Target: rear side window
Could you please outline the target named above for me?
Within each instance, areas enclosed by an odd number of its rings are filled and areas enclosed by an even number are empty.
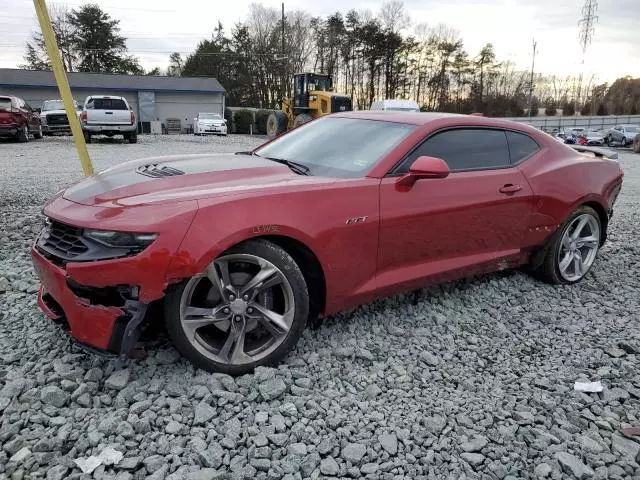
[[[511,163],[515,164],[519,163],[528,158],[539,150],[539,145],[530,137],[524,134],[510,131],[506,131],[506,135],[510,153]]]
[[[10,110],[12,106],[12,103],[11,98],[4,97],[0,97],[0,109],[5,110]]]
[[[499,168],[509,166],[510,162],[509,152],[505,132],[501,130],[474,128],[463,128],[444,131],[436,134],[429,138],[416,149],[395,173],[406,173],[413,162],[420,156],[430,156],[443,159],[452,171]]]
[[[97,98],[93,100],[94,105],[93,108],[99,110],[128,110],[126,103],[121,99],[110,99]]]

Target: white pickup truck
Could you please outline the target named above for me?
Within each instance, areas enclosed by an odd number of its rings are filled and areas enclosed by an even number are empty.
[[[92,135],[105,135],[111,137],[115,135],[123,135],[124,139],[131,143],[137,143],[137,126],[135,113],[131,109],[125,98],[113,96],[88,96],[85,101],[80,118],[83,131],[86,143],[90,143]]]

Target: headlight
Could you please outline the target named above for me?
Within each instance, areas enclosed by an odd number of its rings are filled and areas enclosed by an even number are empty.
[[[123,248],[144,249],[154,241],[158,235],[154,233],[135,233],[111,231],[84,229],[84,236],[88,238],[110,247]]]

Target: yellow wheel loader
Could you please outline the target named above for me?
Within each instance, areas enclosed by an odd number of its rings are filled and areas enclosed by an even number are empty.
[[[274,138],[290,129],[297,127],[315,118],[332,113],[353,110],[350,96],[336,94],[332,92],[332,81],[330,76],[324,74],[310,73],[299,73],[294,75],[294,98],[286,98],[282,100],[281,111],[272,112],[267,120],[267,134],[270,139]]]

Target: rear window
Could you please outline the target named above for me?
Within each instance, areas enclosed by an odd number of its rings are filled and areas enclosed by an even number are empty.
[[[539,145],[530,137],[524,134],[511,131],[507,131],[506,133],[510,154],[512,164],[516,164],[528,158],[539,150]]]
[[[0,109],[7,110],[11,109],[12,103],[10,98],[4,97],[0,97]]]
[[[121,99],[114,99],[94,98],[93,101],[93,108],[99,110],[128,110],[126,103]]]

